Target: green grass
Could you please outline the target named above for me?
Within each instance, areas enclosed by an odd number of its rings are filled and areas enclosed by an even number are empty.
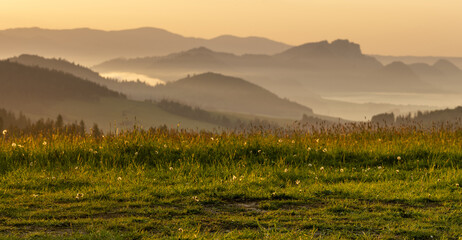
[[[254,132],[245,134],[181,132],[173,131],[135,131],[98,139],[59,135],[49,136],[7,136],[1,140],[0,156],[0,237],[9,239],[270,239],[462,239],[462,170],[462,132],[445,130],[421,131],[412,128],[400,129],[377,129],[351,125],[308,133],[300,131]]]

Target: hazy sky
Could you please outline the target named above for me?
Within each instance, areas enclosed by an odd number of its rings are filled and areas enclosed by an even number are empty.
[[[37,27],[59,29],[86,27],[107,30],[114,30],[143,27],[157,27],[186,36],[210,38],[225,34],[241,36],[261,36],[295,45],[322,40],[348,39],[361,44],[363,52],[372,54],[462,56],[462,0],[80,0],[76,1],[64,0],[0,0],[0,29],[23,27]]]

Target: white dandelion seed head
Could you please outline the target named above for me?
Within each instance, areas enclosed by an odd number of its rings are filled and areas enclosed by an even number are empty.
[[[76,198],[76,199],[80,199],[84,197],[84,194],[82,193],[77,193]]]

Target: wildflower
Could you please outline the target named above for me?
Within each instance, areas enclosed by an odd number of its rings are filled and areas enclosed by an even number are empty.
[[[14,148],[18,145],[15,143],[13,143],[10,145]]]
[[[45,141],[42,143],[45,147],[47,144],[47,142]]]
[[[78,170],[79,167],[77,166],[76,165],[75,170]]]
[[[261,150],[256,151],[259,153],[261,153]]]
[[[344,171],[344,169],[340,169],[340,172],[343,173]]]
[[[32,194],[32,197],[36,198],[37,197],[40,195],[36,194]]]
[[[396,173],[399,173],[399,170],[397,168]]]
[[[168,145],[164,144],[164,148],[167,148],[167,146]]]
[[[173,170],[173,167],[169,167],[169,170]]]
[[[312,167],[313,166],[310,162],[310,164],[308,164],[308,167]]]
[[[119,181],[123,180],[122,179],[120,176],[116,179]]]
[[[232,180],[234,180],[238,178],[234,175],[233,174]]]
[[[320,170],[323,171],[324,169],[324,167],[321,167]]]
[[[309,147],[308,146],[307,151],[311,151],[311,148]]]
[[[211,141],[214,141],[214,139],[215,138],[211,137]]]
[[[400,155],[399,157],[398,155],[397,160],[400,161],[401,159]]]
[[[437,182],[440,182],[441,180],[442,179],[437,179]]]
[[[77,193],[76,198],[76,199],[80,199],[83,198],[84,194],[82,193]]]
[[[380,170],[381,168],[382,170],[382,166],[381,166],[376,167]]]
[[[282,143],[283,141],[284,140],[280,139],[279,138],[278,143]]]
[[[3,132],[3,135],[6,135],[8,131],[7,130],[3,130],[2,134]]]
[[[185,231],[181,228],[179,228],[178,230],[179,232],[183,232]]]
[[[290,141],[293,143],[291,144],[295,144],[295,140]]]
[[[454,184],[457,186],[455,187],[459,187],[459,183]]]
[[[316,143],[319,143],[319,139],[316,139]]]
[[[285,173],[289,171],[288,170],[286,167],[284,170]]]
[[[138,152],[135,152],[135,156],[139,155],[138,154]]]
[[[298,185],[300,184],[300,180],[296,180],[295,182],[297,186]]]
[[[197,202],[199,202],[199,200],[197,196],[194,196],[193,199]]]
[[[327,152],[327,148],[325,148],[322,150],[325,154]]]

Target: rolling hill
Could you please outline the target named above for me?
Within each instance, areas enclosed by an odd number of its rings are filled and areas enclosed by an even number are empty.
[[[188,105],[195,106],[199,106],[205,109],[244,113],[277,117],[285,117],[295,119],[299,119],[304,113],[311,114],[313,110],[287,100],[280,99],[274,94],[264,89],[244,80],[210,73],[174,82],[164,87],[160,86],[154,87],[138,82],[120,82],[110,79],[103,78],[96,72],[84,67],[69,62],[62,59],[47,59],[42,57],[31,55],[21,55],[21,56],[9,59],[9,61],[16,62],[30,66],[34,66],[66,72],[99,84],[107,87],[112,90],[123,93],[131,99],[138,100],[156,100],[169,99],[178,100]],[[198,100],[201,96],[214,99],[213,103],[204,99]],[[242,100],[250,102],[246,104],[237,103]],[[195,53],[204,51],[204,49],[196,49]],[[207,50],[205,52],[214,53]],[[274,105],[275,107],[267,108]]]
[[[9,61],[16,62],[26,65],[52,69],[69,73],[79,77],[105,86],[112,90],[123,93],[130,99],[139,100],[154,99],[158,99],[155,95],[157,94],[153,87],[140,82],[119,82],[109,79],[101,77],[98,73],[79,65],[67,61],[63,59],[51,59],[33,55],[23,55],[9,59]],[[386,112],[393,111],[399,113],[411,111],[435,109],[422,106],[418,106],[383,104],[361,104],[330,100],[323,99],[310,91],[305,91],[298,97],[297,101],[303,103],[307,106],[314,107],[318,114],[334,116],[340,116],[345,119],[362,120],[366,117],[370,117],[381,112]],[[207,49],[198,48],[191,53],[214,54],[214,52]],[[257,55],[245,55],[246,58],[263,60],[265,57]],[[235,58],[237,55],[223,54],[213,55],[224,58]],[[272,80],[269,76],[266,81]],[[278,87],[283,88],[284,84]]]
[[[149,57],[129,59],[121,58],[107,61],[93,67],[97,71],[104,72],[117,70],[144,74],[162,79],[171,81],[181,78],[190,73],[198,73],[211,71],[244,78],[272,91],[279,95],[294,99],[294,94],[310,91],[321,94],[327,92],[383,91],[418,92],[440,91],[437,86],[433,86],[426,83],[405,64],[396,62],[384,66],[374,58],[363,54],[358,44],[345,40],[336,40],[330,43],[326,41],[305,44],[291,48],[280,53],[272,55],[237,55],[229,53],[218,52],[202,47],[160,57]],[[442,63],[442,67],[451,68]]]
[[[60,113],[66,122],[71,122],[83,120],[89,124],[96,123],[104,130],[119,128],[131,128],[136,123],[145,127],[158,126],[165,124],[172,127],[181,121],[182,127],[191,128],[211,129],[217,127],[217,125],[184,117],[167,112],[153,103],[128,100],[125,96],[92,82],[81,79],[73,75],[59,71],[27,66],[7,61],[0,61],[0,107],[18,112],[22,112],[34,120],[41,118],[54,118]]]
[[[312,110],[309,108],[282,98],[256,85],[241,79],[214,73],[205,73],[181,79],[177,81],[163,85],[155,86],[154,91],[157,99],[170,99],[207,109],[216,111],[242,113],[275,117],[286,118],[300,119],[303,114],[314,115]]]
[[[113,31],[104,31],[85,28],[78,29],[56,30],[33,28],[25,28],[9,29],[0,31],[0,56],[5,58],[26,53],[49,57],[62,57],[86,64],[94,64],[108,59],[120,57],[132,57],[162,55],[189,49],[201,46],[205,46],[217,51],[224,51],[242,54],[247,53],[266,54],[270,54],[282,51],[290,47],[286,44],[259,37],[238,37],[226,35],[211,39],[185,37],[162,29],[145,27],[147,28],[143,28]]]
[[[99,73],[95,72],[90,69],[80,65],[75,64],[63,59],[49,58],[45,58],[40,56],[23,54],[17,57],[9,58],[7,61],[21,63],[19,64],[30,66],[35,66],[52,70],[55,70],[68,73],[85,80],[93,82],[106,87],[111,90],[122,93],[132,100],[144,100],[153,98],[152,93],[152,86],[146,84],[142,82],[119,81],[115,79],[103,78]]]

